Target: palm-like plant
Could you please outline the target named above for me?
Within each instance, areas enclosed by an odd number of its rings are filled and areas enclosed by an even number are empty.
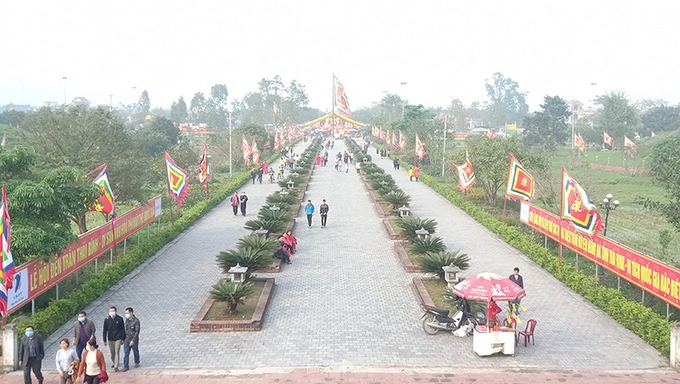
[[[441,237],[433,237],[431,236],[426,238],[417,238],[409,245],[408,250],[414,254],[423,255],[429,253],[434,253],[443,252],[447,249]]]
[[[430,234],[434,233],[437,225],[436,221],[433,219],[409,218],[400,218],[396,223],[400,230],[400,234],[407,238],[410,241],[417,237],[415,231],[422,228],[428,231]]]
[[[217,263],[224,273],[227,273],[231,267],[238,265],[248,267],[248,272],[254,272],[265,267],[271,263],[271,258],[274,252],[268,252],[267,250],[250,248],[239,248],[221,252],[217,255]],[[251,273],[248,273],[248,278]]]
[[[265,209],[261,209],[258,215],[258,219],[265,221],[279,221],[286,222],[291,219],[291,214],[292,210],[283,209],[275,210]]]
[[[268,204],[272,204],[276,205],[281,204],[285,204],[294,205],[296,202],[296,196],[292,195],[293,194],[281,195],[281,194],[277,192],[267,196],[266,201]]]
[[[237,306],[244,303],[245,298],[253,292],[252,284],[248,282],[239,284],[237,285],[230,281],[223,281],[212,286],[212,290],[210,293],[213,300],[217,302],[223,302],[227,303],[227,314],[233,314],[237,312]]]
[[[402,206],[408,206],[411,200],[411,196],[400,190],[395,190],[391,192],[384,195],[384,199],[394,208],[398,208]]]
[[[274,220],[265,220],[258,219],[254,220],[249,220],[244,224],[244,228],[251,231],[255,231],[261,229],[266,229],[270,233],[280,233],[284,231],[288,224],[288,220],[284,221]]]
[[[377,193],[384,198],[385,197],[389,194],[395,192],[404,192],[398,186],[394,185],[388,185],[388,186],[377,189]]]
[[[238,240],[236,246],[240,249],[250,249],[262,252],[266,254],[273,254],[277,247],[277,241],[274,239],[267,238],[260,236],[245,236]]]
[[[471,260],[467,254],[460,254],[460,251],[451,252],[439,251],[441,252],[421,254],[419,258],[419,263],[423,272],[436,274],[439,279],[444,280],[445,274],[442,268],[449,265],[457,266],[460,270],[468,270],[470,266],[469,261]]]

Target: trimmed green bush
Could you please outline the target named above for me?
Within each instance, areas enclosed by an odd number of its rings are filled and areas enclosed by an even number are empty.
[[[423,239],[419,238],[413,239],[413,242],[408,246],[408,250],[414,254],[423,255],[429,253],[434,253],[443,252],[447,249],[441,237],[431,236]]]

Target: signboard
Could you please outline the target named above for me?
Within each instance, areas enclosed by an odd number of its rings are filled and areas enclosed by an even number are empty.
[[[529,204],[521,203],[520,220],[532,228],[623,278],[647,292],[680,309],[680,269],[672,266],[625,246],[599,234],[591,238],[579,233],[568,223],[563,221],[556,215]]]
[[[130,236],[155,220],[159,214],[160,196],[149,201],[146,205],[131,210],[99,227],[93,229],[79,236],[79,240],[75,243],[71,244],[47,263],[32,260],[18,267],[15,276],[20,277],[15,287],[8,292],[8,312],[11,313],[27,302],[35,298],[90,262],[106,253],[116,244]]]

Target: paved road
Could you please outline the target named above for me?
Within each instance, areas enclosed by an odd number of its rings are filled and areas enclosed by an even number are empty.
[[[514,267],[519,267],[524,279],[527,296],[521,303],[528,309],[521,317],[525,321],[531,318],[538,320],[535,335],[537,344],[528,348],[518,346],[516,359],[485,359],[490,363],[494,360],[494,365],[505,365],[505,361],[512,361],[512,365],[529,366],[575,368],[643,369],[668,366],[667,359],[656,350],[582,297],[576,294],[539,266],[515,249],[503,242],[494,234],[421,182],[409,181],[406,169],[394,170],[390,159],[374,155],[374,162],[394,177],[398,185],[412,197],[411,209],[415,217],[434,218],[438,221],[437,235],[443,238],[449,250],[461,250],[471,257],[471,268],[464,276],[487,271],[510,276]],[[470,354],[467,358],[474,359],[471,348],[465,348]],[[441,340],[448,335],[436,335],[433,339]],[[375,152],[371,146],[371,155]]]
[[[142,367],[126,374],[130,380],[143,376],[146,382],[170,382],[162,373],[204,372],[195,369],[227,369],[230,373],[261,375],[271,371],[284,376],[294,368],[325,367],[335,373],[316,372],[314,377],[295,378],[314,382],[339,379],[338,372],[383,372],[369,377],[381,383],[385,368],[394,367],[395,372],[408,372],[394,379],[410,383],[412,369],[462,369],[472,374],[481,368],[537,370],[566,369],[589,370],[651,369],[653,374],[667,373],[665,360],[653,349],[543,271],[421,183],[409,183],[403,172],[396,175],[399,184],[413,196],[413,210],[417,215],[437,218],[440,232],[451,249],[462,248],[473,257],[472,271],[491,270],[504,274],[518,264],[527,280],[529,316],[539,319],[536,344],[528,348],[519,347],[515,358],[499,356],[481,358],[472,353],[472,339],[459,339],[447,333],[429,337],[421,330],[420,313],[411,284],[411,275],[404,273],[357,175],[340,173],[328,166],[315,168],[306,196],[318,207],[322,199],[327,199],[330,206],[328,228],[321,229],[316,215],[313,228],[306,228],[305,218],[299,218],[296,233],[299,240],[298,252],[276,277],[276,286],[261,332],[189,334],[189,324],[207,297],[209,289],[221,276],[215,264],[215,254],[234,246],[235,241],[246,233],[242,226],[246,218],[232,216],[228,203],[221,204],[170,245],[86,309],[100,327],[110,305],[134,307],[142,323],[141,349]],[[244,186],[250,198],[251,218],[275,185]],[[70,322],[47,340],[45,369],[51,369],[57,340],[71,333]],[[337,140],[333,153],[344,150],[344,144]],[[364,375],[357,373],[353,376],[359,382],[366,382]],[[388,166],[387,160],[376,160],[379,165]],[[15,374],[0,381],[13,382]]]

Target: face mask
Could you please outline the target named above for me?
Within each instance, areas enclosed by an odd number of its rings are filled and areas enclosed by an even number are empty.
[[[109,316],[114,317],[116,316],[116,312],[109,312]]]
[[[85,317],[80,317],[79,316],[78,321],[83,322],[85,321]]]
[[[26,331],[25,334],[27,337],[32,337],[34,333],[32,332],[34,331]]]
[[[131,315],[129,314],[125,314],[125,318],[128,319],[129,319]]]

